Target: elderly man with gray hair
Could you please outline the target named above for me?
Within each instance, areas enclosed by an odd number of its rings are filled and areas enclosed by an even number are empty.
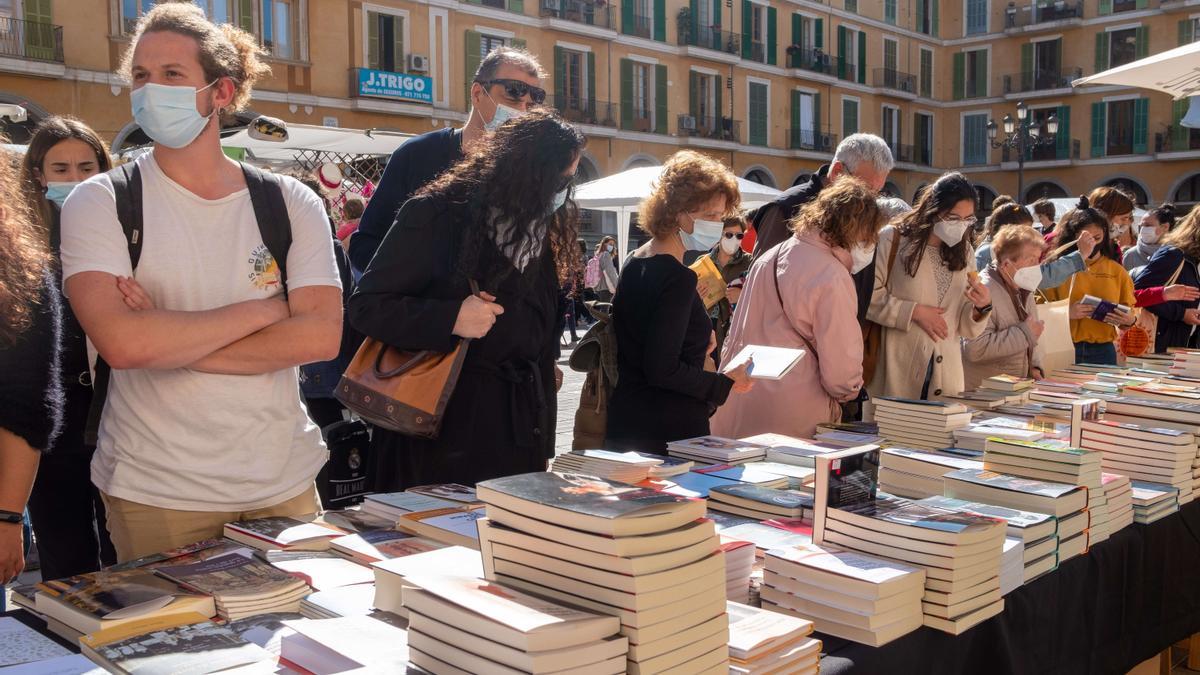
[[[788,223],[803,205],[814,199],[821,189],[848,174],[863,181],[876,193],[882,188],[894,166],[894,158],[885,140],[873,134],[858,133],[846,137],[837,147],[832,163],[821,167],[809,180],[786,191],[774,200],[758,209],[754,216],[753,227],[757,237],[753,254],[755,259],[789,237]]]

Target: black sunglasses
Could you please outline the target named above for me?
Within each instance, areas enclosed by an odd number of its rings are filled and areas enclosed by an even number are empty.
[[[740,232],[735,233],[733,232],[724,232],[723,236],[728,239],[737,238],[735,239],[741,240],[745,237],[744,233]]]
[[[495,85],[500,85],[504,87],[506,96],[512,100],[520,101],[527,95],[534,104],[540,105],[545,102],[546,95],[546,91],[539,87],[534,86],[520,80],[504,79],[492,79],[494,80],[478,81],[485,89]]]

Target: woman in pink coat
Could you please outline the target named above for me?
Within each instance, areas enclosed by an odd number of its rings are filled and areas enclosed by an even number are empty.
[[[867,185],[846,177],[821,191],[816,199],[803,206],[791,223],[794,235],[760,257],[751,269],[722,352],[724,370],[747,344],[805,349],[807,354],[779,381],[759,380],[749,393],[730,398],[715,414],[711,421],[712,434],[735,438],[770,432],[810,438],[818,424],[840,420],[840,402],[856,399],[863,384],[862,365],[862,334],[857,318],[857,297],[851,274],[867,266],[873,259],[875,242],[884,217]]]

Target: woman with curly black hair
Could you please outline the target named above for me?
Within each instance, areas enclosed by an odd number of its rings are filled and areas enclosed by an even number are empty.
[[[376,491],[400,490],[418,484],[456,482],[468,484],[495,477],[542,470],[553,451],[555,414],[555,363],[559,346],[558,288],[578,271],[577,210],[568,197],[585,141],[583,134],[550,111],[535,111],[508,122],[474,148],[471,154],[404,204],[350,301],[351,322],[359,331],[398,349],[449,352],[463,339],[471,339],[462,373],[446,406],[439,437],[429,441],[376,428],[372,443],[373,480]],[[476,296],[470,290],[472,281],[481,289]]]

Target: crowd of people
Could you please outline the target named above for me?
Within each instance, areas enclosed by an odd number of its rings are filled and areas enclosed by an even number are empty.
[[[829,164],[767,205],[744,210],[735,174],[708,155],[684,150],[668,158],[636,221],[649,240],[629,253],[608,236],[592,249],[581,244],[572,186],[587,138],[543,104],[545,73],[533,55],[504,47],[483,58],[470,88],[471,112],[464,126],[414,137],[394,152],[370,198],[325,199],[320,180],[240,166],[221,152],[221,116],[242,108],[267,68],[254,38],[232,26],[212,24],[194,5],[165,2],[141,18],[121,68],[132,85],[132,113],[154,149],[115,169],[101,137],[77,119],[53,118],[40,124],[23,159],[0,167],[0,480],[0,583],[14,578],[23,568],[22,515],[29,510],[45,577],[68,576],[220,534],[224,522],[272,515],[309,517],[322,507],[313,483],[327,458],[320,427],[345,418],[332,386],[365,337],[402,351],[441,354],[466,350],[435,435],[372,428],[368,470],[372,491],[391,491],[428,483],[464,483],[542,469],[555,451],[562,330],[585,316],[578,298],[596,299],[614,384],[602,404],[607,448],[662,452],[668,442],[713,433],[736,438],[768,431],[809,437],[819,424],[855,417],[870,395],[928,399],[959,394],[993,375],[1044,378],[1040,302],[1067,299],[1077,362],[1116,364],[1122,331],[1150,330],[1154,350],[1191,345],[1200,317],[1200,210],[1179,218],[1170,204],[1149,210],[1134,227],[1134,201],[1116,188],[1099,187],[1061,214],[1046,200],[1028,206],[998,198],[982,224],[977,190],[962,174],[949,172],[924,189],[913,205],[879,194],[895,162],[885,140],[866,133],[843,138]],[[803,349],[806,356],[779,380],[756,379],[740,352],[755,344]],[[713,264],[725,285],[724,297],[708,306],[697,291],[696,261]]]

